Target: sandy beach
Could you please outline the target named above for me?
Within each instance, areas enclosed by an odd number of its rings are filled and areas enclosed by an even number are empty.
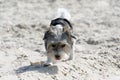
[[[0,0],[0,80],[120,80],[120,1],[118,0]],[[46,60],[47,58],[45,51],[43,38],[44,34],[44,33],[49,27],[51,20],[55,18],[55,14],[58,8],[62,8],[60,7],[65,8],[70,12],[71,16],[71,20],[70,20],[73,26],[75,35],[78,37],[75,48],[74,60],[70,61],[63,62],[59,62],[53,65],[54,66],[44,67],[42,66]]]

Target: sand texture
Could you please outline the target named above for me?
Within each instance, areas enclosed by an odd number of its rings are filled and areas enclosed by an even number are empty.
[[[120,0],[0,0],[0,80],[120,80]],[[43,37],[45,32],[49,26],[51,20],[54,19],[56,11],[56,10],[61,7],[66,8],[71,14],[71,21],[73,25],[75,34],[78,38],[75,48],[74,60],[65,62],[59,62],[56,64],[52,66],[48,67],[43,67],[42,65],[46,60],[46,55],[44,45]]]

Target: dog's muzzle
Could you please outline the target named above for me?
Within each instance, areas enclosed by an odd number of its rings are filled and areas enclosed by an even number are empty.
[[[58,60],[62,59],[61,58],[60,55],[55,55],[55,59]]]

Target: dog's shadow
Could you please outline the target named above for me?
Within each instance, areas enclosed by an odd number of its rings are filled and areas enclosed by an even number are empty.
[[[51,66],[45,67],[42,65],[32,66],[31,65],[27,66],[21,67],[14,71],[18,74],[19,74],[30,71],[37,71],[41,73],[45,73],[46,75],[46,73],[52,75],[53,75],[58,73],[58,67],[56,66]]]

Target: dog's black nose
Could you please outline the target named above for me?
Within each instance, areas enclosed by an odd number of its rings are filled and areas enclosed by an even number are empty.
[[[60,60],[60,55],[55,55],[55,58],[58,60]]]

